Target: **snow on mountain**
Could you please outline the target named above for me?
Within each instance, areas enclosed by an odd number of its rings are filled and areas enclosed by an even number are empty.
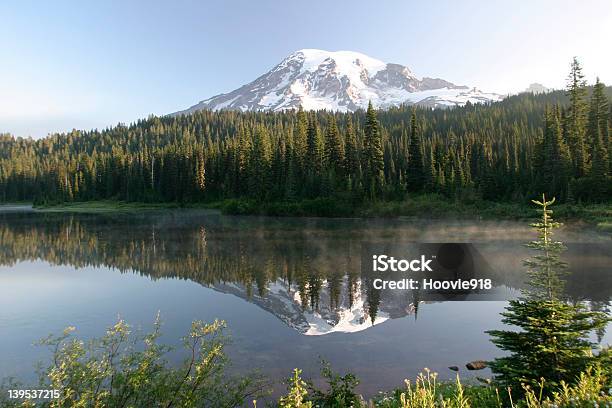
[[[465,86],[459,86],[439,78],[418,77],[406,67],[398,64],[386,63],[357,52],[347,51],[332,52],[314,49],[302,49],[291,54],[271,70],[253,81],[233,91],[212,97],[176,114],[184,114],[203,109],[216,110],[265,111],[279,111],[301,107],[307,110],[315,110],[324,109],[343,112],[366,108],[369,100],[378,108],[386,108],[403,104],[417,104],[430,107],[447,107],[475,103],[495,101],[502,99],[502,95],[487,93]]]
[[[309,306],[302,305],[300,292],[289,287],[285,281],[280,279],[268,285],[265,295],[261,296],[257,294],[247,295],[248,291],[243,285],[232,283],[221,283],[211,287],[217,291],[234,295],[253,303],[265,310],[273,314],[290,327],[307,336],[322,335],[338,332],[345,333],[358,332],[379,324],[389,319],[401,317],[414,313],[414,307],[404,299],[390,301],[388,305],[382,304],[373,323],[368,313],[368,309],[364,291],[361,287],[361,281],[357,281],[352,304],[348,298],[348,281],[344,280],[341,290],[342,294],[336,306],[332,307],[328,289],[324,281],[320,294],[318,307],[314,309]]]
[[[306,335],[321,335],[336,332],[340,332],[349,333],[361,331],[388,320],[389,316],[386,312],[382,311],[378,313],[373,323],[366,312],[367,306],[360,287],[362,282],[357,282],[356,295],[351,306],[347,301],[334,311],[326,308],[317,311],[307,310],[303,313],[310,327],[303,333]],[[301,305],[300,296],[300,292],[294,293],[294,301]]]

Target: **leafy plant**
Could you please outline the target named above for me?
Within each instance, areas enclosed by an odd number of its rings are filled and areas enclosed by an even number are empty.
[[[177,368],[169,365],[165,358],[171,347],[159,344],[161,323],[158,316],[155,322],[153,332],[143,335],[132,335],[130,326],[122,319],[107,330],[103,337],[86,342],[73,336],[74,327],[69,327],[59,336],[52,335],[42,340],[41,344],[50,347],[52,351],[51,363],[42,371],[38,388],[59,390],[60,397],[52,400],[28,400],[20,402],[16,400],[0,400],[0,407],[22,406],[60,408],[71,407],[230,407],[243,405],[247,397],[262,395],[266,385],[258,376],[232,377],[224,373],[228,362],[224,349],[227,339],[223,334],[225,322],[217,320],[210,324],[199,321],[194,321],[188,334],[182,341],[189,357]]]
[[[296,368],[293,372],[293,376],[288,381],[288,393],[279,399],[279,407],[284,408],[313,408],[312,402],[305,400],[308,393],[306,386],[306,382],[301,379],[300,375],[302,371]]]
[[[360,383],[359,379],[352,373],[348,373],[341,375],[333,371],[330,364],[323,359],[321,373],[323,378],[327,381],[328,389],[322,390],[314,386],[313,382],[308,382],[308,387],[312,395],[311,399],[317,407],[358,407],[361,403],[361,397],[356,393],[355,389]]]

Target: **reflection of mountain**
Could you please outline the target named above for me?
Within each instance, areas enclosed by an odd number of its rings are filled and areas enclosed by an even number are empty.
[[[171,278],[186,279],[242,298],[273,314],[299,332],[310,335],[360,331],[389,319],[415,314],[413,294],[405,291],[375,291],[360,272],[361,246],[363,242],[429,241],[434,242],[478,242],[478,250],[491,266],[496,279],[508,287],[519,288],[524,278],[521,260],[530,253],[520,245],[527,239],[526,228],[514,223],[503,225],[480,222],[450,225],[447,221],[425,223],[389,221],[289,219],[226,217],[198,211],[121,215],[75,215],[32,213],[0,213],[0,265],[10,265],[25,260],[42,260],[58,265],[107,267],[121,271],[141,274],[152,279]],[[599,245],[588,243],[570,245],[566,258],[578,273],[569,277],[567,291],[571,298],[595,300],[601,306],[609,301],[612,284],[610,239],[602,238]]]
[[[383,310],[378,311],[374,321],[369,314],[368,305],[364,295],[361,291],[361,280],[355,281],[354,298],[346,296],[348,292],[349,278],[344,278],[342,285],[342,297],[337,300],[338,304],[332,304],[328,288],[323,289],[319,296],[318,307],[314,309],[302,306],[302,292],[289,287],[283,280],[279,279],[275,282],[270,283],[264,296],[255,295],[249,298],[245,287],[241,285],[232,283],[226,283],[214,285],[214,289],[224,293],[230,293],[253,303],[276,316],[289,326],[306,335],[321,335],[336,332],[357,332],[383,322],[389,318],[389,313]]]

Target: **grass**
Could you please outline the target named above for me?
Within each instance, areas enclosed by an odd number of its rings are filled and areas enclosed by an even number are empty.
[[[610,390],[609,371],[600,366],[593,366],[580,374],[574,384],[561,383],[560,387],[550,395],[546,395],[542,392],[545,382],[543,378],[535,389],[524,385],[521,391],[498,388],[492,380],[480,379],[487,384],[462,383],[458,374],[454,381],[437,381],[437,374],[426,369],[412,381],[405,379],[405,387],[386,393],[366,402],[362,397],[354,393],[354,388],[336,388],[330,383],[329,392],[324,399],[320,398],[320,392],[309,387],[300,377],[301,370],[295,369],[293,377],[289,381],[290,386],[286,395],[281,397],[279,407],[284,408],[312,408],[316,407],[343,408],[497,408],[545,408],[576,407],[612,407],[612,388]],[[351,396],[347,404],[346,396]]]
[[[436,374],[427,370],[418,376],[414,382],[406,381],[406,387],[384,395],[368,405],[383,408],[486,408],[492,407],[501,408],[506,407],[519,408],[598,407],[612,407],[612,392],[607,374],[602,368],[596,366],[588,369],[579,376],[573,385],[562,383],[559,389],[548,396],[543,395],[540,389],[535,389],[525,386],[520,394],[512,390],[513,399],[510,390],[498,388],[491,384],[487,385],[462,384],[458,375],[455,381],[436,382]],[[544,388],[544,379],[539,385]]]
[[[178,203],[152,203],[130,202],[107,200],[100,201],[76,202],[71,202],[55,204],[35,205],[33,206],[36,210],[44,212],[88,213],[124,212],[133,212],[145,210],[152,210],[171,209],[182,208]]]
[[[439,195],[417,195],[404,200],[370,202],[366,203],[356,203],[345,198],[322,198],[292,202],[257,202],[253,200],[239,199],[231,199],[215,203],[212,207],[220,209],[224,214],[249,214],[283,216],[364,217],[398,217],[402,216],[415,217],[469,219],[506,219],[521,220],[532,219],[534,215],[532,203],[498,202],[479,200],[462,201],[449,199]],[[581,221],[597,225],[603,231],[612,231],[612,204],[605,204],[558,204],[555,212],[556,218],[563,221]]]
[[[612,222],[601,222],[597,224],[598,229],[599,229],[602,231],[608,232],[612,232]]]
[[[249,199],[230,199],[199,203],[153,203],[129,202],[110,200],[37,205],[33,207],[39,211],[52,212],[87,213],[126,212],[148,210],[158,210],[184,208],[200,208],[217,209],[227,215],[252,215],[316,217],[409,217],[472,219],[502,219],[523,220],[533,218],[533,207],[530,203],[496,202],[481,200],[452,200],[438,194],[412,196],[404,200],[365,202],[356,201],[344,196],[319,198],[296,201],[266,201],[260,202]],[[596,225],[601,231],[612,232],[612,203],[598,204],[566,204],[558,204],[555,213],[557,219],[564,221],[581,221]]]

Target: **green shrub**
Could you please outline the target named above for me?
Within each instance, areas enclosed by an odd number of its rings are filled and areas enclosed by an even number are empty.
[[[143,335],[132,335],[130,326],[121,320],[107,330],[103,337],[86,342],[72,336],[75,327],[69,327],[59,336],[52,335],[42,340],[41,344],[50,347],[52,353],[51,362],[41,373],[40,384],[34,388],[12,383],[3,384],[14,389],[50,389],[59,390],[60,398],[51,400],[21,401],[7,399],[7,393],[3,391],[0,400],[0,407],[24,406],[57,408],[62,407],[175,407],[187,408],[196,407],[230,407],[243,405],[249,397],[261,395],[264,384],[258,376],[233,377],[226,375],[225,371],[228,361],[224,349],[227,340],[223,333],[226,323],[217,320],[210,324],[194,321],[188,334],[182,339],[189,356],[178,368],[171,367],[165,358],[171,347],[159,344],[160,323],[158,318],[151,333]]]
[[[456,382],[437,382],[437,375],[426,370],[417,377],[414,384],[406,380],[406,388],[397,390],[391,395],[385,395],[371,402],[370,406],[385,408],[500,408],[504,407],[521,408],[612,407],[612,388],[603,366],[596,366],[588,369],[579,376],[572,387],[563,381],[550,397],[545,397],[543,391],[546,386],[542,380],[536,389],[528,385],[524,385],[524,398],[512,401],[508,389],[499,389],[489,385],[463,385],[457,376]]]
[[[307,382],[309,390],[312,395],[311,399],[316,407],[326,408],[339,407],[358,407],[362,405],[362,400],[355,390],[360,381],[354,374],[348,373],[341,375],[333,371],[329,363],[322,361],[322,367],[321,371],[322,377],[327,381],[327,390],[322,390],[314,386],[313,382]]]

